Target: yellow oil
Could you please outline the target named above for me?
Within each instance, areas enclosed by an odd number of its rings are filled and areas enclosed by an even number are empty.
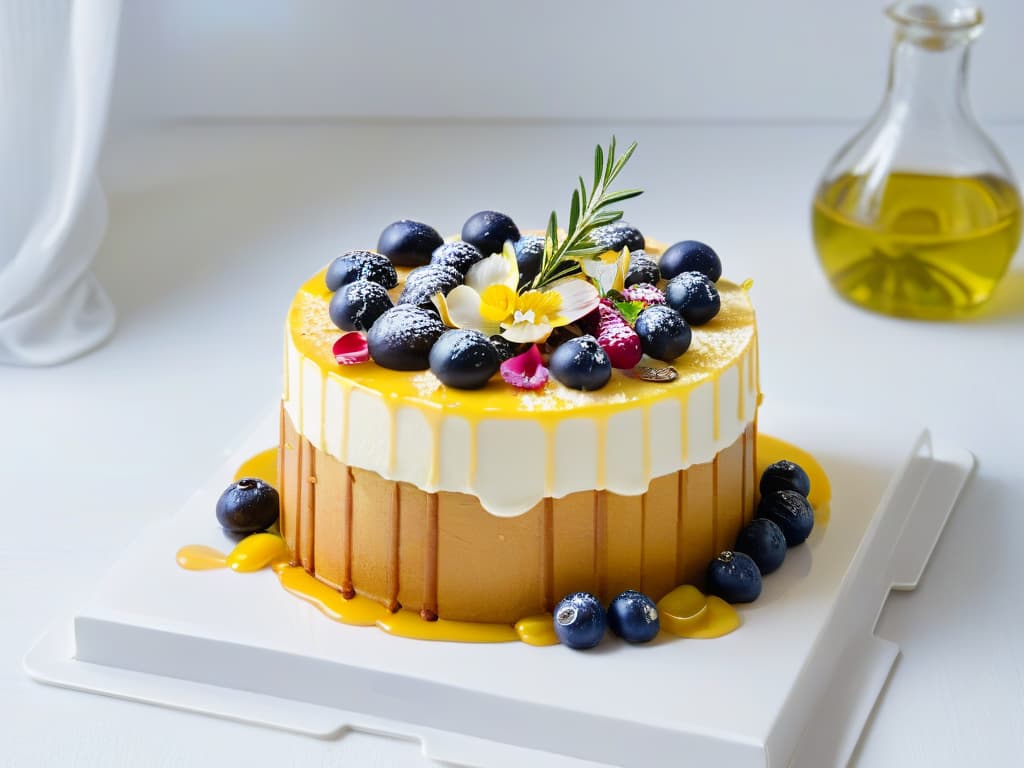
[[[1021,237],[1021,199],[1012,183],[993,176],[945,176],[895,172],[885,181],[880,200],[869,205],[865,188],[870,177],[847,174],[822,185],[815,197],[812,220],[815,244],[825,272],[837,292],[854,303],[887,314],[925,319],[947,319],[959,317],[988,300],[1011,260]]]

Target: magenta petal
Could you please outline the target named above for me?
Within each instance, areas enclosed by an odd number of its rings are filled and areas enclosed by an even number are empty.
[[[508,383],[518,388],[530,390],[536,390],[542,388],[548,380],[549,376],[548,370],[543,364],[541,355],[537,345],[532,345],[527,351],[502,363],[500,367],[501,377]]]
[[[342,365],[348,365],[366,362],[370,359],[366,338],[360,332],[352,332],[342,335],[333,346],[333,353],[337,362]]]

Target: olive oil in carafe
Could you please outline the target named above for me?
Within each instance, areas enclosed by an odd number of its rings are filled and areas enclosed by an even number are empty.
[[[825,182],[815,196],[812,219],[815,244],[824,270],[837,292],[855,303],[888,314],[927,319],[957,318],[986,301],[1009,265],[1021,237],[1021,201],[1013,184],[996,176],[950,176],[895,172],[886,177],[880,190],[867,189],[872,177],[846,174]]]

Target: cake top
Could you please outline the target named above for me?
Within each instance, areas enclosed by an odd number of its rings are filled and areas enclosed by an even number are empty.
[[[606,150],[595,148],[593,181],[589,191],[581,176],[571,198],[567,228],[561,229],[554,211],[543,235],[523,234],[508,215],[482,210],[465,221],[460,237],[444,242],[436,230],[423,223],[401,219],[384,228],[375,251],[348,250],[304,286],[292,307],[289,324],[296,347],[326,371],[341,365],[360,365],[346,377],[360,387],[443,409],[470,407],[482,411],[529,414],[619,405],[685,388],[720,373],[722,361],[734,359],[750,342],[753,332],[753,314],[742,287],[720,281],[722,264],[713,249],[697,241],[680,241],[666,251],[627,222],[612,206],[641,194],[641,189],[612,190],[612,186],[636,148],[635,142],[617,157],[614,137]],[[694,340],[693,326],[705,326],[714,323]],[[686,356],[682,370],[666,364]],[[339,339],[335,328],[349,333]]]
[[[302,286],[294,298],[287,321],[284,409],[302,437],[335,459],[426,490],[473,494],[492,515],[521,515],[545,498],[601,489],[624,495],[642,494],[653,479],[712,458],[747,430],[758,407],[756,327],[748,286],[723,280],[720,257],[705,243],[685,239],[665,248],[625,221],[612,205],[639,194],[639,190],[613,191],[611,185],[634,149],[617,158],[613,141],[607,151],[596,148],[593,186],[574,190],[564,230],[553,212],[544,235],[522,232],[509,216],[493,211],[479,211],[447,242],[431,226],[406,219],[383,229],[375,250],[348,250]]]
[[[355,387],[387,397],[399,398],[402,402],[441,410],[496,415],[508,418],[537,416],[543,412],[580,415],[610,413],[632,404],[651,403],[666,397],[674,397],[714,378],[731,365],[750,347],[755,334],[754,312],[746,288],[722,279],[717,285],[722,307],[716,317],[693,334],[689,349],[671,365],[678,375],[671,381],[646,381],[637,373],[614,369],[606,385],[592,391],[576,390],[550,378],[540,390],[524,390],[510,385],[497,376],[492,376],[482,387],[470,390],[447,386],[430,370],[410,371],[388,369],[371,359],[356,365],[339,365],[333,350],[339,338],[339,330],[330,319],[328,310],[333,295],[324,282],[325,271],[321,271],[308,280],[295,295],[288,319],[288,328],[292,342],[300,353],[330,375],[344,380]],[[409,268],[398,267],[399,284],[389,292],[396,300],[404,287]],[[646,368],[655,370],[666,367],[665,362],[648,358]],[[657,256],[661,249],[649,249]]]

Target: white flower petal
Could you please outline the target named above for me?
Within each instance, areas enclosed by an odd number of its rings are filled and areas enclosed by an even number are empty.
[[[471,266],[466,275],[465,285],[480,293],[491,285],[500,284],[506,285],[513,290],[517,290],[519,277],[517,264],[513,253],[511,263],[505,253],[489,256]]]
[[[515,343],[540,343],[547,339],[553,329],[551,325],[545,324],[523,323],[517,323],[504,329],[501,334],[506,339]]]
[[[580,261],[582,272],[597,282],[603,292],[606,292],[611,289],[614,283],[618,267],[615,262],[605,262],[598,260],[592,260],[589,259]]]
[[[599,294],[592,284],[583,279],[570,277],[559,281],[551,285],[548,290],[558,293],[562,301],[558,313],[566,322],[570,323],[594,310],[598,306],[600,299]]]
[[[463,285],[455,287],[445,298],[448,318],[455,327],[478,330],[488,335],[492,335],[501,331],[498,323],[489,321],[482,317],[480,310],[481,299],[479,294],[470,287]]]

